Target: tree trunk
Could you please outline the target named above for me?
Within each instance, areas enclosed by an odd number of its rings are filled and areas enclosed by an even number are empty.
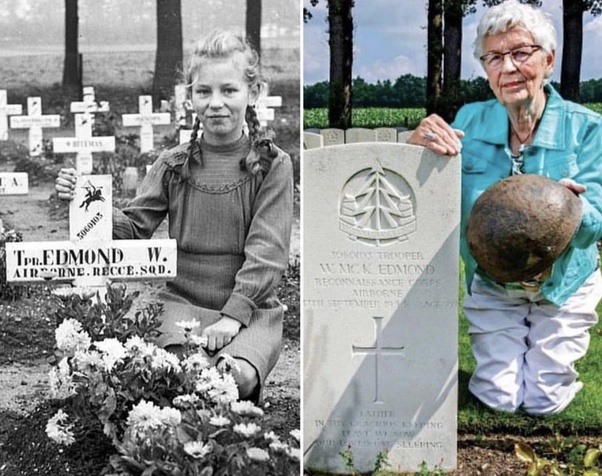
[[[261,34],[262,12],[262,0],[247,0],[246,23],[246,35],[248,40],[259,55],[261,55]]]
[[[460,105],[461,52],[462,44],[462,23],[463,17],[462,4],[462,0],[446,0],[444,14],[444,44],[443,83],[440,113],[443,118],[448,122],[452,122]]]
[[[442,90],[442,83],[443,25],[443,0],[429,0],[427,20],[428,24],[427,31],[427,84],[426,88],[427,102],[427,115],[439,112]]]
[[[563,39],[564,43],[562,56],[561,73],[561,82],[560,93],[565,99],[573,101],[579,101],[580,72],[582,59],[583,29],[583,14],[586,9],[583,0],[563,0]]]
[[[329,123],[330,127],[345,129],[352,128],[352,71],[353,49],[353,19],[352,14],[353,2],[349,0],[329,0],[328,5],[329,40],[330,52],[330,82],[329,105]]]
[[[70,101],[81,99],[82,93],[82,69],[81,58],[78,49],[78,0],[65,0],[65,52],[62,83],[62,91],[65,101],[72,102]]]
[[[182,21],[181,14],[181,0],[156,0],[157,20],[157,48],[152,93],[155,106],[159,104],[161,99],[168,100],[173,96],[175,86],[180,76],[183,59]]]

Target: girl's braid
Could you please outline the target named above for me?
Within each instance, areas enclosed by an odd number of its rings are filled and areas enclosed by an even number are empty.
[[[183,181],[187,181],[190,177],[190,165],[189,165],[192,160],[198,160],[193,156],[198,149],[198,156],[201,166],[202,164],[202,156],[200,152],[200,146],[197,141],[199,129],[201,124],[198,115],[195,120],[188,145],[187,152],[187,159],[184,163],[182,169],[181,176]]]
[[[241,169],[249,171],[251,174],[256,175],[260,174],[265,175],[270,170],[273,159],[278,155],[273,143],[274,134],[273,131],[263,131],[259,122],[255,108],[249,104],[246,109],[245,118],[249,131],[249,137],[251,141],[251,151],[247,156],[241,160],[240,165]]]

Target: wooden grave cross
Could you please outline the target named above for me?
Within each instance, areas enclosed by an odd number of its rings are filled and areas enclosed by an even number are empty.
[[[108,175],[79,175],[74,198],[70,203],[69,214],[70,241],[6,243],[6,256],[7,282],[16,284],[31,283],[69,283],[77,289],[92,290],[103,288],[109,282],[145,281],[150,280],[171,280],[176,277],[177,267],[176,239],[124,240],[112,240],[112,177]]]
[[[143,96],[139,96],[139,114],[122,114],[123,126],[128,127],[140,126],[140,150],[142,153],[150,151],[154,148],[153,135],[153,125],[161,125],[170,124],[171,120],[171,113],[153,113],[152,100],[152,96],[147,95]]]
[[[257,117],[262,127],[267,126],[268,122],[274,121],[275,117],[275,111],[273,108],[282,106],[282,96],[261,96],[258,100],[256,104],[256,109]]]
[[[38,156],[42,154],[43,148],[43,128],[56,128],[60,127],[60,115],[42,115],[42,101],[40,97],[28,97],[27,104],[28,115],[24,116],[10,116],[10,127],[16,129],[29,129],[29,152],[31,156]]]
[[[4,141],[8,139],[8,116],[15,115],[22,115],[22,106],[19,104],[8,104],[7,94],[7,90],[0,90],[0,140]]]
[[[57,153],[76,153],[76,167],[77,171],[83,174],[87,174],[91,173],[93,168],[92,153],[105,151],[110,152],[115,151],[115,136],[92,136],[92,129],[93,117],[91,113],[75,114],[75,137],[61,138],[53,138],[53,150]]]
[[[0,173],[0,195],[24,195],[28,194],[28,174],[24,172],[15,172],[11,173],[7,172],[5,173]]]
[[[109,112],[110,110],[109,103],[106,101],[97,102],[95,98],[95,94],[93,86],[83,87],[83,101],[77,101],[71,102],[70,107],[70,111],[73,113],[86,113],[91,114],[105,112]]]

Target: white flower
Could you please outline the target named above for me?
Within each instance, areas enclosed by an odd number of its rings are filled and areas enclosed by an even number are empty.
[[[75,440],[72,430],[71,432],[72,425],[64,424],[68,417],[68,415],[61,410],[58,411],[47,423],[46,428],[46,432],[49,438],[59,444],[71,445]]]
[[[286,444],[278,440],[274,441],[271,442],[269,446],[274,452],[286,452],[289,450],[289,446]]]
[[[238,388],[234,379],[230,374],[225,374],[218,382],[214,382],[213,389],[208,392],[209,399],[214,402],[220,404],[227,404],[232,402],[238,400],[239,396]]]
[[[71,370],[69,364],[68,358],[64,357],[59,363],[57,367],[53,368],[49,371],[49,383],[51,395],[54,398],[64,399],[76,393],[76,384],[73,382]]]
[[[102,353],[101,357],[107,371],[110,372],[116,363],[122,361],[127,354],[125,347],[115,338],[110,338],[95,343],[96,348]]]
[[[229,374],[221,374],[214,366],[207,369],[203,369],[196,384],[196,391],[204,395],[214,403],[223,404],[227,404],[238,399],[238,389],[233,377]]]
[[[234,432],[239,434],[245,437],[251,437],[258,433],[262,429],[254,423],[249,423],[247,424],[236,424],[233,428]]]
[[[188,336],[188,341],[193,345],[199,347],[207,347],[208,343],[208,338],[206,335],[202,336],[196,335],[197,334],[192,334]]]
[[[57,344],[57,348],[68,355],[72,355],[77,350],[87,350],[91,344],[91,337],[84,331],[83,331],[81,323],[74,319],[66,319],[59,325],[55,331],[55,336]]]
[[[211,452],[211,448],[210,444],[205,444],[200,441],[191,441],[184,444],[184,451],[189,455],[196,459],[200,459],[205,457]]]
[[[256,406],[250,401],[233,401],[230,405],[232,411],[240,415],[247,416],[255,416],[260,417],[264,415],[264,413],[262,409]]]
[[[213,425],[214,426],[221,427],[229,425],[231,423],[229,419],[227,417],[220,415],[216,416],[214,416],[209,419],[209,424]]]
[[[286,454],[292,459],[296,461],[300,461],[300,449],[296,448],[292,448],[290,447],[286,449]]]
[[[270,432],[264,433],[264,438],[265,440],[274,442],[276,441],[280,441],[280,440],[279,436],[274,433],[273,431],[268,431]]]
[[[161,420],[165,425],[176,426],[180,424],[182,419],[180,411],[176,409],[169,407],[164,407],[160,412],[160,416],[159,416]]]
[[[103,361],[101,355],[98,351],[92,350],[86,351],[76,351],[74,355],[73,360],[74,367],[80,370],[86,371],[92,368],[100,369],[104,368]]]
[[[220,364],[222,361],[225,365],[225,371],[229,372],[232,370],[236,370],[234,371],[239,372],[241,371],[240,366],[236,359],[229,355],[230,354],[225,354],[225,353],[221,355],[220,360]]]
[[[187,321],[180,321],[175,323],[175,325],[181,328],[186,332],[190,332],[195,328],[199,327],[200,326],[200,322],[194,319]]]
[[[210,363],[206,357],[203,353],[195,353],[183,361],[182,364],[185,370],[189,372],[199,372],[205,369],[210,367]]]
[[[154,403],[141,400],[139,404],[133,407],[128,416],[126,422],[127,426],[130,427],[135,434],[143,433],[147,430],[151,430],[160,427],[162,423],[160,411],[159,407],[155,406]]]
[[[152,358],[151,363],[151,367],[155,370],[161,370],[177,372],[181,371],[180,362],[178,356],[165,350],[161,348],[157,347]]]
[[[186,394],[184,395],[179,395],[173,399],[173,405],[179,408],[182,408],[188,405],[194,405],[200,401],[199,397],[195,394]]]
[[[294,429],[289,432],[290,435],[298,441],[300,441],[300,430],[298,429]]]
[[[268,452],[262,449],[253,447],[251,448],[247,448],[246,452],[249,458],[254,461],[261,462],[269,461],[270,457]]]
[[[126,341],[124,345],[127,350],[133,355],[144,357],[153,355],[156,347],[154,344],[147,342],[139,336],[133,336]]]

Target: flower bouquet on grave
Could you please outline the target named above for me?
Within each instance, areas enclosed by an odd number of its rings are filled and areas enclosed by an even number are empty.
[[[284,439],[261,429],[263,410],[250,402],[238,401],[237,387],[229,370],[222,371],[210,365],[202,349],[202,340],[190,332],[199,322],[189,321],[179,323],[187,341],[182,357],[170,353],[152,343],[151,338],[156,331],[157,308],[127,314],[129,300],[124,297],[125,287],[113,289],[107,285],[106,305],[99,301],[89,305],[81,297],[61,298],[58,314],[67,315],[56,329],[57,365],[50,371],[50,384],[53,397],[61,400],[65,405],[49,421],[46,428],[47,435],[58,444],[67,445],[73,444],[92,418],[102,423],[104,433],[111,439],[116,451],[104,473],[114,475],[295,475],[299,473],[299,433],[297,429]],[[226,357],[229,361],[225,368],[235,369],[236,360]]]

